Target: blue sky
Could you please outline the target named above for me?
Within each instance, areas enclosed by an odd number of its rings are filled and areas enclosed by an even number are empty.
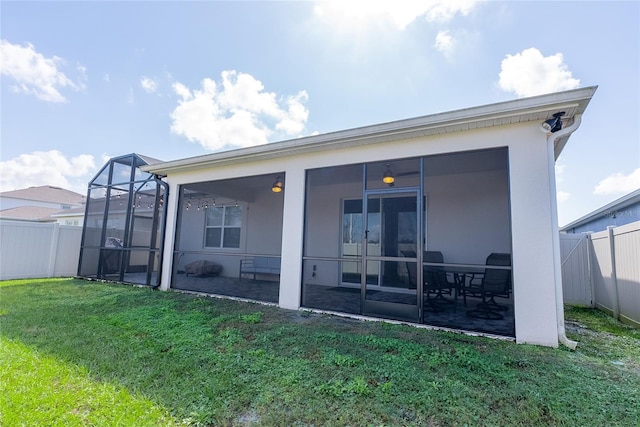
[[[0,179],[2,191],[36,185],[53,184],[84,193],[86,185],[107,158],[135,152],[167,160],[487,104],[538,94],[594,85],[599,86],[578,131],[572,136],[556,165],[560,221],[561,226],[640,187],[640,1],[507,2],[466,0],[398,1],[339,1],[59,2],[1,1],[1,126]]]

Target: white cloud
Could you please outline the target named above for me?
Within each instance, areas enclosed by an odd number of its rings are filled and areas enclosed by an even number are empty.
[[[192,90],[180,82],[173,83],[173,89],[179,98],[178,105],[171,114],[172,123],[171,128],[172,132],[184,136],[210,150],[218,150],[226,148],[254,146],[267,143],[270,136],[279,136],[288,137],[295,136],[303,131],[308,117],[308,111],[304,104],[308,98],[307,92],[301,91],[295,95],[278,99],[275,93],[265,91],[262,83],[251,75],[234,71],[223,71],[220,85],[208,77],[202,80],[200,89]]]
[[[141,87],[149,94],[154,93],[156,92],[158,88],[158,84],[157,80],[152,79],[148,77],[142,77],[140,83]]]
[[[66,102],[65,98],[60,91],[65,88],[70,88],[74,90],[80,90],[84,88],[85,74],[86,69],[78,64],[77,69],[81,76],[81,82],[74,82],[70,79],[59,69],[63,64],[63,60],[58,57],[45,58],[41,53],[36,52],[33,45],[29,43],[25,45],[13,44],[3,38],[0,42],[0,61],[1,73],[13,80],[12,90],[17,93],[31,94],[42,100],[52,102]]]
[[[0,162],[0,188],[4,191],[43,185],[52,185],[78,192],[82,194],[86,192],[88,182],[97,171],[93,155],[84,155],[68,158],[58,150],[38,151],[28,154],[24,154],[9,160]]]
[[[593,193],[597,195],[626,194],[634,191],[640,189],[640,168],[634,169],[634,171],[627,175],[620,173],[613,174],[599,182],[596,186]]]
[[[436,38],[434,46],[437,50],[446,55],[452,52],[455,45],[455,41],[449,32],[450,31],[440,31],[436,36]]]
[[[176,93],[179,97],[183,99],[183,101],[191,99],[192,97],[191,90],[190,92],[189,88],[181,83],[177,82],[178,83],[174,83],[173,88]]]
[[[404,30],[407,26],[420,17],[424,17],[428,22],[445,22],[449,21],[458,14],[466,15],[481,1],[476,0],[357,0],[333,0],[329,1],[317,1],[314,10],[316,15],[326,19],[338,20],[353,25],[355,21],[361,23],[376,19],[390,19],[398,30]]]
[[[475,6],[482,2],[478,0],[443,0],[441,1],[420,1],[416,2],[430,5],[426,14],[426,19],[431,22],[438,21],[443,22],[447,22],[454,18],[456,14],[460,14],[464,16],[468,15]]]
[[[287,97],[286,101],[287,107],[287,111],[276,125],[276,130],[282,131],[288,135],[294,135],[299,134],[304,130],[305,124],[308,118],[308,111],[304,104],[308,99],[308,95],[304,90],[296,95]]]
[[[499,75],[499,86],[502,90],[515,93],[519,97],[531,96],[576,88],[581,84],[579,80],[574,78],[563,60],[563,55],[559,53],[546,57],[536,48],[530,48],[514,55],[507,55],[501,64],[501,71]]]

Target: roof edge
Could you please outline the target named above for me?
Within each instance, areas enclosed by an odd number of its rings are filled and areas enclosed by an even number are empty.
[[[612,210],[614,208],[623,208],[627,206],[640,201],[640,188],[619,198],[587,214],[560,228],[560,231],[565,231],[578,226],[582,225],[590,220],[597,218],[602,214]]]
[[[492,119],[505,118],[523,114],[578,106],[577,114],[582,114],[598,86],[590,86],[583,88],[529,97],[428,115],[326,133],[270,143],[262,145],[219,152],[159,163],[140,167],[144,171],[161,175],[210,164],[255,159],[267,156],[293,154],[323,150],[338,144],[346,147],[363,143],[362,141],[384,136],[397,135],[399,139],[409,137],[417,132]]]

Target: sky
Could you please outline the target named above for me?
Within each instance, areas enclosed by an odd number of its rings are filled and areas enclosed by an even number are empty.
[[[0,191],[53,184],[85,194],[88,183],[109,158],[135,152],[165,161],[500,102],[535,95],[597,85],[598,90],[556,164],[559,222],[562,226],[640,187],[640,1],[541,1],[413,0],[273,1],[115,2],[101,1],[0,1],[0,142]]]

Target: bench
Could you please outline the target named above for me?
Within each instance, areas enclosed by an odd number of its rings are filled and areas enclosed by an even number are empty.
[[[280,275],[280,257],[257,256],[253,257],[241,259],[240,263],[239,278],[242,278],[242,274],[252,275],[255,281],[257,275]]]

